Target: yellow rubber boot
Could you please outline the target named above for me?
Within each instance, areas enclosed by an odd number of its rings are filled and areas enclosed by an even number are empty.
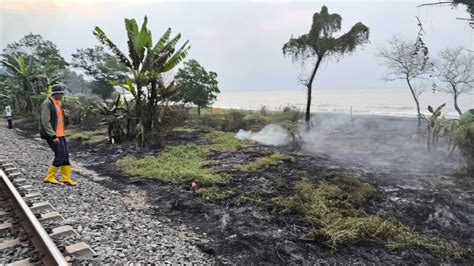
[[[66,183],[72,186],[75,186],[76,184],[76,182],[71,179],[71,167],[70,165],[66,165],[61,167],[61,174],[62,178],[61,178],[60,182]]]
[[[44,180],[44,182],[48,182],[54,184],[59,184],[55,177],[58,167],[54,166],[50,166],[49,170],[48,171],[47,175]]]

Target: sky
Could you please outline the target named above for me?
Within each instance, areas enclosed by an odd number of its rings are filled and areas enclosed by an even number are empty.
[[[124,27],[124,18],[136,18],[140,24],[146,14],[149,21],[148,25],[156,41],[167,28],[171,27],[174,33],[181,33],[184,40],[189,39],[192,47],[189,57],[198,60],[206,69],[217,72],[221,91],[290,90],[303,87],[298,81],[302,67],[282,55],[282,46],[290,37],[308,33],[312,22],[312,15],[326,5],[331,13],[339,13],[342,17],[342,34],[359,21],[370,27],[370,43],[358,49],[351,55],[326,61],[317,75],[314,87],[321,90],[405,88],[403,81],[388,82],[384,80],[385,69],[382,60],[376,56],[379,50],[394,36],[414,41],[418,31],[416,16],[422,21],[426,32],[424,40],[429,47],[432,55],[436,56],[442,48],[462,46],[474,51],[474,31],[466,22],[455,19],[468,17],[464,7],[453,8],[449,6],[417,8],[419,4],[431,1],[241,1],[164,1],[142,0],[131,1],[69,0],[0,0],[0,49],[30,32],[41,35],[56,44],[65,58],[69,60],[76,49],[91,47],[99,43],[92,34],[94,26],[100,26],[122,50],[126,52],[126,33]]]

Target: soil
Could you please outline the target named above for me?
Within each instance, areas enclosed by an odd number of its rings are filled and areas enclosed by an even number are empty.
[[[92,149],[77,142],[71,142],[72,160],[97,172],[99,176],[106,176],[111,178],[99,178],[95,181],[106,187],[128,195],[133,191],[136,197],[145,197],[145,201],[133,200],[143,211],[170,218],[208,236],[210,242],[198,245],[201,250],[215,257],[217,263],[244,264],[281,264],[348,263],[413,264],[452,263],[473,264],[474,259],[471,253],[461,260],[455,260],[417,248],[389,250],[378,244],[370,242],[351,243],[334,250],[326,246],[323,239],[308,241],[301,238],[310,227],[300,215],[283,215],[270,203],[272,195],[264,199],[263,203],[253,203],[237,204],[232,200],[210,201],[203,199],[191,188],[165,184],[156,180],[142,179],[127,175],[115,167],[115,160],[130,154],[141,156],[159,154],[159,150],[150,149],[138,150],[131,144],[112,146],[104,143]],[[209,156],[212,166],[232,175],[231,187],[241,191],[272,190],[279,196],[291,195],[293,183],[305,178],[317,182],[326,178],[334,171],[352,175],[376,187],[378,197],[365,207],[369,213],[392,214],[424,235],[435,236],[454,241],[467,248],[474,247],[474,203],[471,177],[453,174],[451,170],[437,172],[390,167],[371,164],[353,154],[346,157],[313,153],[294,153],[283,147],[278,148],[269,146],[256,145],[229,153],[212,152]],[[257,172],[242,172],[231,170],[228,165],[252,161],[263,154],[276,152],[288,154],[296,158],[296,163],[289,162]],[[203,143],[202,132],[183,132],[172,132],[167,141],[176,144]],[[20,125],[26,135],[33,138],[36,127]],[[284,184],[275,180],[277,176],[283,176]],[[354,161],[351,157],[360,158]]]

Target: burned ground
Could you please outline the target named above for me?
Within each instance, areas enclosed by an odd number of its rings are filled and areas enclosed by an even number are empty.
[[[202,250],[214,256],[220,263],[319,263],[323,262],[334,263],[438,263],[443,262],[472,263],[473,259],[469,251],[460,260],[418,247],[403,248],[392,250],[372,241],[362,240],[346,243],[335,249],[327,246],[324,238],[309,240],[302,238],[312,226],[300,213],[283,213],[274,203],[275,198],[293,195],[295,184],[302,180],[309,180],[315,184],[330,180],[336,172],[353,176],[368,183],[375,188],[376,196],[363,205],[364,210],[370,214],[393,216],[423,235],[443,238],[457,243],[466,248],[473,247],[473,227],[474,213],[472,193],[460,184],[454,175],[425,173],[380,169],[319,154],[308,154],[289,152],[285,149],[259,145],[250,145],[231,152],[214,151],[209,154],[207,166],[232,176],[230,183],[224,185],[204,186],[195,191],[188,185],[171,185],[155,180],[132,177],[118,169],[114,164],[118,159],[130,154],[140,157],[160,154],[159,149],[137,150],[131,145],[114,146],[101,145],[92,150],[76,142],[72,142],[73,159],[111,178],[97,182],[125,194],[132,189],[145,191],[148,208],[140,210],[158,216],[165,216],[208,235],[210,242],[198,244]],[[288,161],[255,171],[244,171],[236,169],[236,165],[253,162],[257,158],[278,153],[285,154],[295,158],[294,162]],[[167,138],[171,144],[206,143],[201,132],[175,132]],[[229,192],[214,198],[198,191],[212,187]]]

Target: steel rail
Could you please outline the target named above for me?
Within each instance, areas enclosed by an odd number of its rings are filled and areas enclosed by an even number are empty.
[[[5,187],[5,192],[9,195],[8,199],[14,207],[24,219],[22,221],[26,231],[30,234],[32,243],[42,256],[42,262],[46,265],[53,265],[66,266],[68,263],[60,251],[26,203],[21,196],[2,169],[0,169],[0,174],[2,182]]]

